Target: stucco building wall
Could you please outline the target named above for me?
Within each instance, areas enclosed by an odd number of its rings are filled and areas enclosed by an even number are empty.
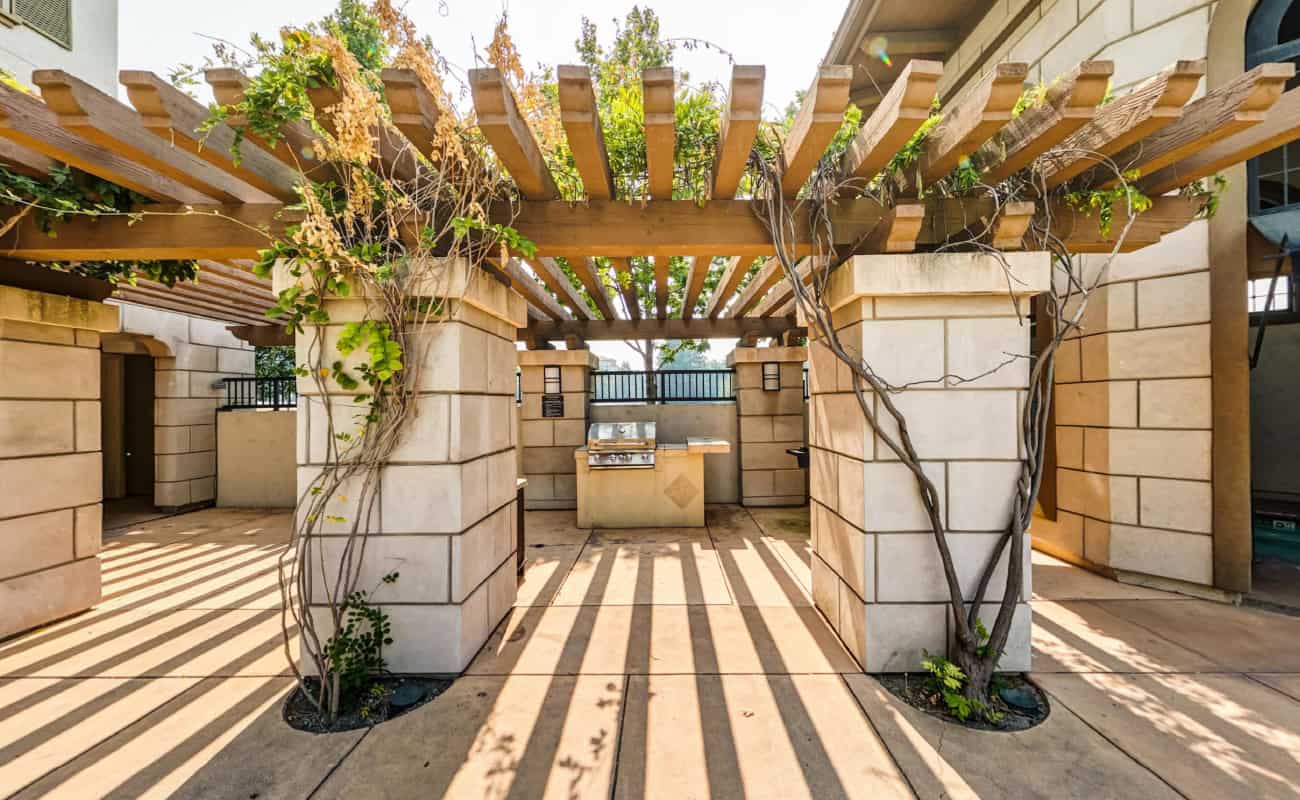
[[[266,508],[288,508],[296,505],[296,410],[243,410],[217,412],[217,473],[216,504],[221,507]]]
[[[0,67],[12,73],[19,82],[31,87],[31,72],[37,69],[62,69],[88,82],[112,96],[118,95],[118,0],[74,0],[71,5],[71,49],[22,24],[11,27],[0,27]]]

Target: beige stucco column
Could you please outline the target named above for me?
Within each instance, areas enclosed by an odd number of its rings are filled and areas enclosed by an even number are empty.
[[[830,282],[829,294],[840,341],[850,353],[861,354],[883,380],[896,387],[910,386],[892,397],[906,418],[916,450],[942,498],[941,512],[964,593],[969,596],[999,536],[1007,527],[1020,460],[1018,411],[1028,382],[1029,362],[1020,358],[980,379],[959,383],[954,377],[975,378],[1015,356],[1029,354],[1031,328],[1015,309],[1027,310],[1029,296],[1047,290],[1050,275],[1047,254],[1007,254],[1014,281],[996,259],[968,254],[862,255],[843,265]],[[918,670],[924,651],[945,652],[950,636],[948,597],[937,546],[913,476],[874,435],[853,392],[851,373],[821,341],[811,338],[810,401],[812,572],[814,601],[868,673]],[[1030,649],[1029,570],[1027,562],[1016,616],[1001,667],[1008,670],[1028,669]],[[1004,570],[991,583],[987,599],[1000,600],[1005,586]],[[880,399],[868,395],[877,415],[885,415]],[[995,606],[983,615],[991,625]],[[1028,542],[1018,558],[1029,559]]]
[[[1208,586],[1214,582],[1212,448],[1211,274],[1207,260],[1207,225],[1200,221],[1149,248],[1116,257],[1109,265],[1101,257],[1088,257],[1088,278],[1102,281],[1086,309],[1081,332],[1062,347],[1057,362],[1056,408],[1058,471],[1058,526],[1045,526],[1035,543],[1051,553],[1113,571],[1122,579]]]
[[[588,350],[536,350],[518,352],[522,397],[520,428],[522,448],[522,471],[528,482],[525,492],[525,508],[530,509],[576,509],[577,503],[574,450],[585,445],[590,387],[590,373],[598,367],[598,358]]]
[[[388,669],[400,673],[457,673],[464,668],[515,601],[516,482],[517,474],[514,419],[515,332],[527,322],[524,299],[485,274],[451,262],[440,280],[430,282],[428,296],[448,298],[446,318],[409,337],[404,358],[418,377],[414,416],[408,420],[392,458],[379,477],[379,501],[362,522],[367,538],[358,589],[374,590],[372,600],[390,615],[394,643],[385,653]],[[326,460],[328,437],[326,403],[332,409],[337,432],[347,432],[357,408],[353,393],[328,382],[323,396],[311,378],[299,379],[298,436],[298,484],[300,497]],[[341,552],[345,534],[359,513],[356,489],[332,500],[325,513],[345,520],[324,522],[323,557],[329,575]],[[364,317],[365,299],[328,300],[331,322],[297,337],[298,363],[307,363],[312,339],[319,333],[332,349],[344,324]],[[314,603],[324,600],[324,581],[316,575]],[[277,291],[292,277],[280,271],[276,277]],[[356,352],[343,361],[350,368],[364,355]],[[396,583],[383,584],[382,575],[399,572]],[[328,624],[328,614],[317,612],[318,624]]]
[[[805,402],[803,394],[803,365],[806,360],[806,349],[802,347],[738,347],[728,356],[727,364],[735,370],[741,492],[742,504],[748,506],[800,506],[807,502],[805,469],[799,467],[795,456],[788,453],[786,449],[803,447],[805,443]]]
[[[118,309],[101,303],[0,286],[0,638],[85,610],[101,600],[101,573],[98,559],[102,530],[102,474],[100,388],[100,333],[118,329]]]

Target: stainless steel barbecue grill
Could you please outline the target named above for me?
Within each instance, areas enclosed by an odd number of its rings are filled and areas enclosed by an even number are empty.
[[[655,467],[656,426],[654,422],[601,422],[589,426],[587,446],[589,467],[593,469],[651,469]]]

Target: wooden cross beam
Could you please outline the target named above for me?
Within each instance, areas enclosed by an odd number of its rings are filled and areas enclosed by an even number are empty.
[[[1026,109],[979,149],[975,156],[976,163],[984,169],[983,181],[990,185],[996,185],[1032,163],[1038,156],[1059,144],[1067,137],[1092,120],[1106,94],[1115,67],[1112,61],[1085,61],[1057,80],[1047,89],[1046,98],[1040,105]]]
[[[8,139],[0,138],[0,162],[10,171],[30,177],[40,179],[44,179],[49,175],[50,171],[58,166],[58,162],[41,153],[26,147]]]
[[[384,95],[391,111],[391,122],[421,154],[427,157],[432,152],[436,128],[443,114],[437,99],[421,80],[415,70],[409,69],[386,68],[381,73],[381,80],[384,86]]]
[[[715,156],[710,198],[725,199],[734,197],[747,167],[747,162],[760,125],[765,68],[761,66],[738,66],[733,66],[728,104],[720,121],[719,140]],[[715,256],[697,256],[691,260],[683,298],[682,317],[687,320],[692,317],[713,260]]]
[[[570,281],[558,264],[552,258],[531,258],[526,260],[537,275],[556,296],[569,307],[570,311],[577,319],[589,319],[593,317],[586,301]]]
[[[673,191],[675,136],[675,83],[673,70],[670,66],[643,70],[642,75],[644,117],[649,197],[655,200],[671,200]]]
[[[119,73],[119,80],[125,86],[130,100],[145,127],[165,141],[201,158],[218,169],[286,203],[296,203],[299,199],[295,187],[299,181],[299,173],[271,155],[254,142],[245,142],[241,144],[239,163],[235,163],[236,132],[227,125],[218,124],[205,131],[203,127],[210,116],[209,109],[149,71],[124,70]]]
[[[827,65],[819,68],[816,78],[805,96],[783,145],[785,168],[781,184],[782,193],[788,197],[795,196],[811,174],[843,122],[845,110],[848,104],[853,71],[852,66],[838,65]]]
[[[1182,116],[1184,105],[1192,95],[1206,71],[1206,60],[1178,61],[1123,96],[1099,109],[1094,119],[1043,156],[1040,168],[1048,189],[1061,185],[1095,165],[1100,159],[1110,157],[1170,124]]]
[[[603,281],[600,280],[598,266],[593,258],[580,254],[566,257],[570,267],[577,276],[594,302],[597,308],[605,319],[616,320],[617,316],[605,290]]]
[[[536,306],[552,319],[559,320],[573,319],[569,312],[555,300],[536,279],[528,275],[516,259],[510,259],[504,266],[504,271],[509,279],[511,287],[525,298],[530,303]]]
[[[284,163],[299,170],[313,180],[322,181],[333,179],[342,181],[342,176],[331,163],[319,159],[315,152],[319,135],[305,123],[296,121],[281,125],[279,129],[280,137],[274,144],[245,129],[245,139],[261,147]],[[250,79],[237,70],[228,68],[205,69],[205,79],[212,90],[217,102],[224,106],[235,106],[242,102]],[[248,121],[237,115],[227,116],[227,124],[233,128],[246,126]]]
[[[707,306],[705,316],[710,319],[717,319],[734,293],[747,272],[753,260],[754,256],[735,256],[730,259]]]
[[[170,146],[146,130],[135,112],[93,86],[61,70],[36,70],[31,77],[39,87],[46,103],[56,114],[60,125],[80,136],[202,194],[222,202],[263,203],[276,200],[265,192],[179,148]]]
[[[608,259],[613,269],[618,286],[618,290],[622,298],[629,318],[635,320],[641,318],[641,310],[634,281],[632,275],[632,266],[629,256],[610,256]]]
[[[601,122],[598,114],[590,70],[584,66],[560,65],[557,70],[558,88],[562,124],[587,196],[608,201],[615,197],[615,186],[610,170]]]
[[[1285,83],[1295,75],[1295,65],[1288,63],[1268,63],[1254,68],[1188,105],[1180,119],[1114,156],[1113,160],[1121,170],[1138,169],[1144,174],[1150,174],[1197,152],[1215,141],[1231,136],[1260,123],[1285,89]],[[1106,180],[1096,182],[1106,188],[1120,184],[1120,177],[1107,175]]]
[[[842,170],[845,177],[859,179],[843,189],[842,196],[859,195],[867,183],[882,171],[898,150],[902,148],[929,117],[943,68],[940,62],[913,60],[906,66],[850,144],[843,157]]]
[[[130,189],[159,202],[201,203],[212,201],[206,195],[95,142],[88,140],[60,125],[56,114],[40,99],[0,83],[0,137],[28,150]]]
[[[1138,188],[1149,195],[1158,195],[1189,184],[1282,146],[1300,138],[1300,89],[1293,89],[1283,94],[1270,110],[1264,122],[1239,133],[1219,140],[1196,153],[1138,180]]]
[[[531,322],[527,328],[519,330],[519,338],[552,341],[575,335],[586,341],[644,339],[687,339],[740,338],[752,334],[761,338],[778,337],[799,326],[791,317],[772,317],[763,319],[751,317],[736,318],[730,317],[716,320],[702,319],[691,320],[673,319],[664,320],[648,319],[637,321],[627,320],[545,321]]]
[[[470,86],[478,125],[499,159],[509,172],[525,199],[547,200],[559,197],[559,191],[552,177],[536,139],[519,111],[513,94],[500,71],[494,68],[482,68],[469,70]]]
[[[1021,94],[1029,65],[1022,63],[1002,63],[997,65],[958,99],[943,110],[943,120],[931,130],[924,143],[917,164],[903,176],[909,190],[915,192],[914,174],[918,171],[923,185],[929,185],[945,177],[958,165],[962,158],[967,157],[1012,119],[1012,111]]]

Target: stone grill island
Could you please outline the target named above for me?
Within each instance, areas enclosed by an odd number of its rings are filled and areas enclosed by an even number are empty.
[[[598,422],[589,426],[587,446],[575,449],[574,455],[577,480],[577,520],[579,528],[703,527],[705,523],[704,508],[704,455],[730,452],[730,442],[713,438],[689,437],[685,443],[667,444],[657,443],[655,422]]]

